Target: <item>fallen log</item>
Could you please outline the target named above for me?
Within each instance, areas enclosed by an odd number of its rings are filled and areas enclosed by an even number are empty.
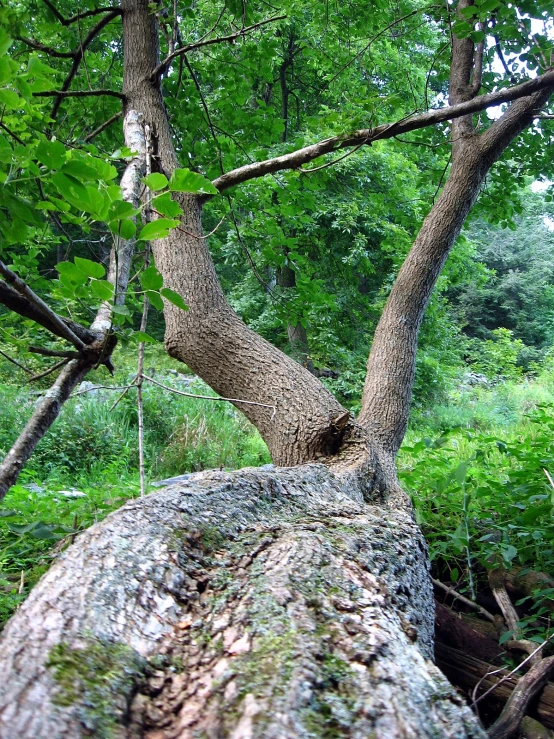
[[[435,646],[435,662],[448,679],[457,686],[472,691],[479,682],[480,684],[478,696],[492,688],[491,696],[505,702],[510,698],[520,678],[513,676],[502,681],[509,673],[509,669],[502,669],[438,642]],[[529,715],[537,719],[546,727],[554,730],[554,683],[549,682],[544,688],[537,701],[529,711]]]

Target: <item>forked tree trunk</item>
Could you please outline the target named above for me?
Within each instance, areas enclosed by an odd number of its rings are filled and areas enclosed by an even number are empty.
[[[81,536],[40,582],[3,633],[0,660],[0,738],[100,736],[157,739],[343,737],[367,738],[484,737],[476,719],[432,663],[433,612],[426,547],[395,477],[394,460],[407,419],[420,321],[438,274],[490,166],[548,98],[548,89],[512,104],[507,113],[480,137],[462,123],[464,161],[456,156],[450,181],[429,215],[393,289],[373,342],[359,426],[314,376],[247,328],[230,308],[218,282],[201,225],[201,199],[184,193],[177,198],[183,210],[181,227],[154,245],[154,257],[166,285],[183,295],[189,311],[166,305],[167,351],[184,361],[220,394],[254,404],[236,403],[263,434],[276,464],[299,465],[324,458],[324,464],[194,475],[176,486],[131,503]],[[125,107],[140,114],[156,134],[158,167],[169,176],[177,165],[156,68],[159,60],[156,22],[148,0],[123,0]],[[457,84],[467,86],[473,63],[473,48]]]
[[[343,481],[322,464],[287,469],[269,468],[196,474],[141,501],[133,501],[79,537],[38,584],[4,632],[0,666],[0,738],[51,739],[88,736],[168,739],[202,737],[264,738],[353,737],[366,738],[485,737],[479,723],[433,663],[433,604],[425,542],[409,513],[365,504],[354,480]]]

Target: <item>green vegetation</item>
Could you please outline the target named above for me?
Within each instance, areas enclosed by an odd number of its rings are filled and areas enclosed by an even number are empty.
[[[61,416],[39,445],[33,458],[4,500],[0,509],[0,625],[10,616],[57,554],[74,539],[76,534],[101,519],[129,499],[139,495],[136,392],[132,390],[111,410],[121,391],[96,390],[77,396],[67,403]],[[236,468],[270,462],[266,446],[255,429],[230,404],[180,396],[152,385],[144,387],[145,437],[149,480],[157,480],[186,472],[212,468]],[[11,372],[9,363],[0,360],[0,458],[10,448],[36,401],[36,394],[23,385],[19,374]],[[176,376],[174,367],[184,368],[166,359],[156,363],[158,379],[168,385],[191,393],[214,395],[204,383],[184,374]],[[120,369],[111,383],[119,387],[132,379],[132,355],[127,351],[118,356]],[[153,356],[147,356],[147,366],[156,359],[156,350]]]

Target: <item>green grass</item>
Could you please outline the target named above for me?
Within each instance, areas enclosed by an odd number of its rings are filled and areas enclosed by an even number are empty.
[[[109,391],[83,394],[67,402],[60,417],[40,443],[19,479],[0,505],[0,628],[58,554],[76,535],[139,493],[136,391],[132,389],[114,409],[109,409],[120,393]],[[267,448],[255,428],[228,403],[187,398],[146,383],[144,392],[145,435],[147,478],[151,481],[191,471],[213,468],[236,468],[261,465],[270,461]],[[0,459],[7,452],[32,412],[38,396],[28,387],[19,387],[20,378],[4,365],[0,369]],[[124,353],[119,358],[117,374],[109,383],[123,385],[132,380],[134,357]],[[164,360],[159,378],[165,384],[184,389],[178,378],[163,371],[186,368],[170,360]],[[204,383],[195,380],[189,392],[206,395],[214,395]],[[148,356],[146,366],[159,368],[158,356]],[[105,376],[89,378],[99,384],[107,384]],[[79,491],[83,496],[72,498],[62,492]]]

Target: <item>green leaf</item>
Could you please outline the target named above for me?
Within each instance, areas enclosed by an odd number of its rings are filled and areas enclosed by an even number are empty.
[[[155,291],[150,291],[146,291],[146,296],[154,308],[159,311],[163,311],[164,305],[159,293]]]
[[[161,288],[159,292],[164,298],[174,305],[184,310],[188,310],[188,306],[180,295],[174,291],[168,288]]]
[[[86,275],[89,277],[92,277],[98,279],[102,278],[105,274],[105,270],[104,266],[98,263],[88,259],[79,257],[75,257],[74,260],[75,265]]]
[[[179,221],[174,219],[160,218],[145,225],[139,233],[138,240],[153,240],[167,237],[170,233],[171,229],[179,225]]]
[[[157,340],[145,333],[141,331],[136,331],[135,336],[139,342],[144,343],[155,343],[153,344],[159,343]]]
[[[143,178],[142,177],[142,182],[147,185],[148,188],[153,191],[157,191],[163,189],[167,186],[169,181],[165,175],[160,173],[153,173]]]
[[[93,295],[103,301],[108,301],[112,299],[114,292],[114,288],[112,284],[104,280],[93,280],[90,285],[91,291]]]
[[[217,190],[208,179],[203,176],[188,169],[176,169],[173,173],[169,185],[171,191],[180,192],[185,192],[197,194],[210,194],[214,195],[219,194]]]
[[[457,482],[461,485],[463,484],[466,478],[467,473],[469,465],[467,462],[462,462],[457,468],[454,473],[454,476]]]
[[[180,206],[176,201],[172,199],[171,194],[168,192],[155,197],[151,202],[153,209],[162,215],[171,218],[176,218],[182,214],[182,210]],[[10,159],[11,157],[11,146],[10,148]]]
[[[155,266],[150,266],[139,274],[139,279],[142,286],[145,290],[159,290],[163,284],[163,279],[161,275],[158,271]]]
[[[136,223],[132,220],[115,220],[109,222],[108,226],[111,232],[117,235],[121,238],[125,240],[130,240],[135,235],[136,231]]]
[[[12,43],[12,40],[5,29],[2,27],[0,27],[0,56],[4,56],[8,51]]]
[[[125,305],[113,305],[112,308],[113,313],[124,316],[130,316],[131,314],[129,308]]]
[[[501,645],[513,638],[513,632],[509,630],[500,636],[499,641],[499,645]]]
[[[0,89],[0,103],[4,106],[9,109],[13,109],[17,108],[20,104],[21,100],[17,92],[7,88],[2,88],[4,89]]]
[[[62,170],[64,173],[72,176],[81,181],[98,180],[98,175],[97,170],[82,160],[78,159],[71,159],[63,165]]]
[[[68,287],[72,288],[77,286],[86,284],[88,282],[88,278],[73,262],[62,262],[55,265],[56,268],[59,273],[62,283]]]

